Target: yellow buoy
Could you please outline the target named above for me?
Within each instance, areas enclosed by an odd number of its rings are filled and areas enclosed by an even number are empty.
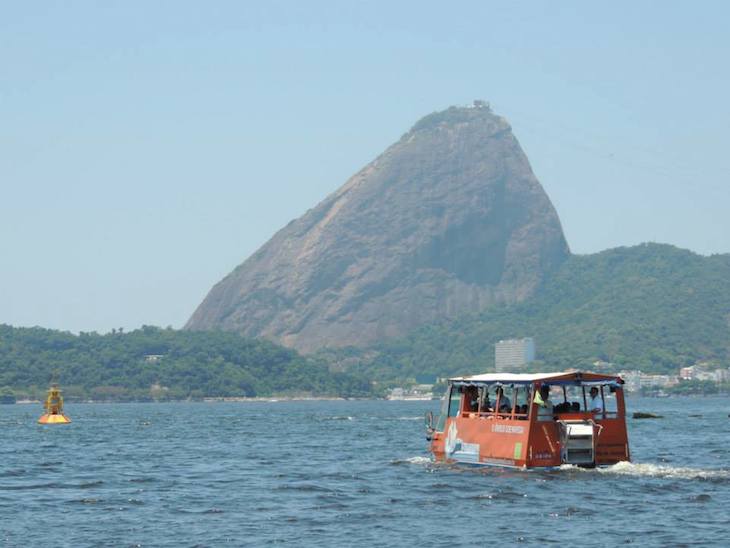
[[[47,397],[44,406],[46,412],[39,418],[38,423],[41,424],[66,424],[71,422],[70,418],[63,414],[63,398],[57,384],[52,384],[48,391]]]

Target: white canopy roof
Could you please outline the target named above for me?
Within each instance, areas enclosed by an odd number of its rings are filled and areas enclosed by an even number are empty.
[[[496,373],[480,374],[471,376],[450,378],[449,380],[454,381],[493,382],[501,382],[508,383],[513,382],[526,383],[533,382],[564,375],[567,375],[575,372],[558,372],[556,373],[536,373],[532,374],[518,373]]]
[[[450,382],[458,384],[498,384],[530,384],[536,382],[542,381],[559,380],[564,382],[568,379],[560,379],[560,377],[567,377],[574,382],[578,381],[582,384],[601,384],[615,382],[618,377],[615,376],[575,371],[570,371],[546,373],[491,373],[462,377],[456,377],[449,379]]]

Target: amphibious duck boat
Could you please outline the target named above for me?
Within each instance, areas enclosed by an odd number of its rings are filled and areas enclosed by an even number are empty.
[[[449,379],[447,391],[443,400],[440,415],[435,423],[431,413],[427,414],[427,438],[435,458],[440,461],[527,468],[548,468],[568,464],[588,467],[612,464],[630,459],[626,426],[623,381],[620,377],[576,371],[544,374],[487,374]]]

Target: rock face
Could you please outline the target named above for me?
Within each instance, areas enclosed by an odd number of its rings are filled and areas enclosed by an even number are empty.
[[[508,123],[480,101],[474,107],[449,109],[424,117],[403,137],[313,209],[286,226],[228,276],[216,284],[188,322],[185,328],[234,330],[249,336],[262,336],[308,353],[321,347],[360,346],[405,334],[418,325],[482,310],[496,303],[521,301],[532,294],[548,274],[570,255],[558,216],[534,174]]]

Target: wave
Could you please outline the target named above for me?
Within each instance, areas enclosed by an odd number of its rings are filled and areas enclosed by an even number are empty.
[[[27,470],[20,468],[16,469],[11,469],[6,471],[0,472],[0,477],[8,477],[21,476],[25,474]]]
[[[88,489],[97,487],[105,483],[101,480],[95,480],[97,481],[92,481],[77,483],[64,483],[54,482],[30,484],[24,484],[0,486],[0,490],[16,491],[42,489]]]
[[[424,465],[428,465],[433,464],[434,461],[429,457],[421,456],[415,456],[410,458],[402,459],[398,459],[391,461],[391,464],[405,464]]]
[[[599,468],[595,469],[598,473],[629,476],[662,478],[695,480],[730,480],[730,470],[720,469],[705,469],[686,467],[677,467],[646,463],[620,462],[616,464],[605,468]]]

